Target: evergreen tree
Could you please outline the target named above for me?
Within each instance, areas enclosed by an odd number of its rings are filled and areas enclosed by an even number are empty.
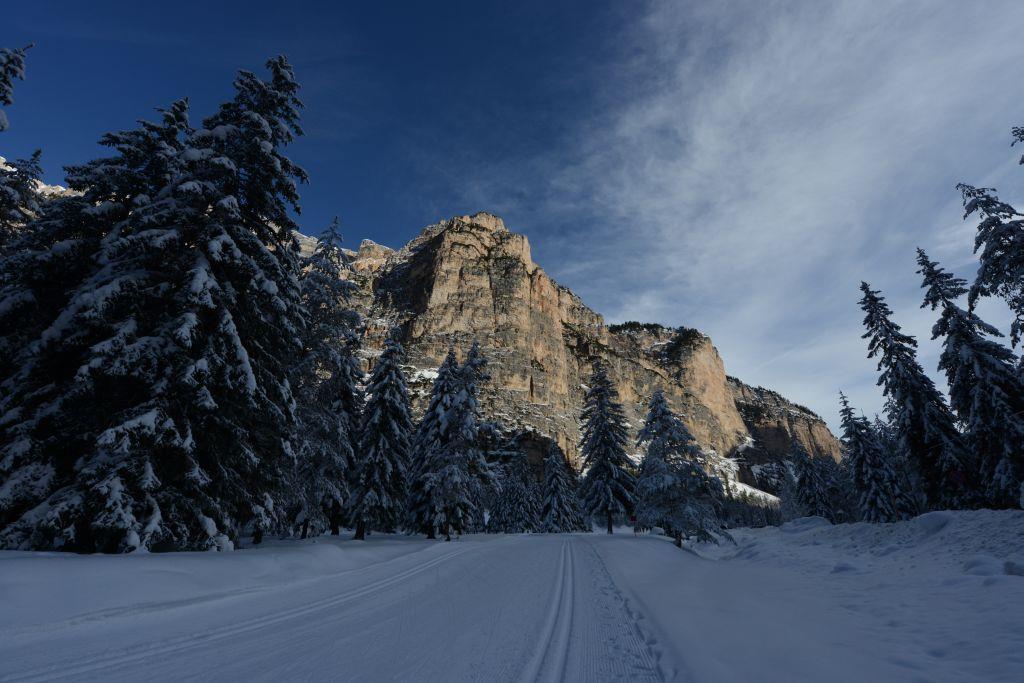
[[[498,483],[498,490],[494,506],[490,513],[486,530],[491,533],[535,533],[542,530],[541,517],[541,505],[536,488],[530,481],[530,477],[524,454],[518,454],[513,461],[503,466],[503,473]]]
[[[157,480],[152,463],[128,439],[130,432],[147,432],[174,442],[173,428],[155,412],[138,410],[137,406],[150,400],[148,383],[163,361],[160,339],[137,330],[163,307],[152,293],[155,263],[141,255],[135,234],[174,230],[162,225],[181,210],[167,185],[185,173],[179,162],[188,135],[187,104],[181,101],[163,113],[160,124],[143,123],[140,129],[105,136],[101,143],[118,151],[116,156],[69,169],[69,184],[84,194],[55,204],[29,232],[32,243],[18,243],[17,255],[5,260],[5,272],[14,275],[5,285],[15,306],[4,309],[12,323],[10,339],[23,344],[6,384],[5,409],[14,419],[6,423],[4,467],[10,483],[0,504],[3,543],[10,547],[129,550],[149,541],[151,522],[162,522],[164,515],[150,494]],[[36,262],[46,271],[50,255],[68,243],[79,264],[57,280],[67,290],[59,294],[6,266]],[[111,417],[121,420],[125,434],[109,431]],[[18,303],[25,303],[24,316],[17,313]]]
[[[40,212],[40,197],[37,189],[42,170],[39,161],[42,152],[37,151],[28,159],[19,159],[7,162],[0,156],[0,250],[7,250],[25,227]]]
[[[681,546],[682,537],[692,537],[699,541],[718,543],[720,536],[731,538],[722,529],[721,521],[725,497],[722,480],[709,474],[696,462],[685,460],[669,466],[674,480],[666,489],[662,504],[666,512],[664,520],[665,528],[675,539],[676,545]],[[760,505],[756,507],[761,513],[759,523],[767,523]]]
[[[313,252],[304,262],[300,290],[306,321],[303,337],[304,352],[301,361],[292,368],[294,390],[297,397],[297,414],[299,429],[295,490],[298,494],[299,516],[303,539],[311,529],[316,535],[328,528],[334,536],[340,533],[341,511],[349,498],[348,481],[354,466],[354,443],[358,438],[356,427],[359,415],[358,389],[354,389],[353,358],[349,348],[359,322],[358,315],[346,305],[354,285],[341,276],[350,266],[342,248],[338,221],[336,217],[318,239]]]
[[[460,381],[450,409],[445,415],[443,421],[448,426],[446,438],[436,443],[433,451],[434,457],[427,460],[431,465],[426,474],[424,486],[427,502],[427,522],[430,527],[439,529],[444,533],[446,541],[450,541],[452,532],[461,534],[471,529],[477,517],[480,480],[475,471],[477,464],[482,460],[477,447],[477,426],[476,405],[467,389],[464,381]]]
[[[704,465],[704,457],[693,436],[679,417],[672,412],[662,391],[656,390],[652,396],[645,421],[638,434],[637,442],[639,447],[648,444],[648,450],[652,444],[659,450],[663,459],[670,464],[686,461]]]
[[[878,357],[878,368],[881,373],[878,381],[888,401],[890,423],[898,435],[899,449],[911,463],[923,487],[928,506],[932,508],[964,506],[972,497],[966,451],[962,438],[955,425],[955,418],[931,380],[916,360],[917,340],[900,332],[900,326],[891,321],[892,312],[879,293],[862,282],[861,287],[863,294],[860,304],[865,313],[864,323],[866,331],[863,337],[869,340],[869,358]]]
[[[636,517],[638,526],[645,528],[660,526],[675,537],[677,545],[681,545],[682,537],[692,535],[701,540],[715,541],[714,531],[721,526],[719,519],[723,498],[721,483],[716,477],[709,476],[704,468],[703,456],[692,435],[679,418],[670,409],[661,391],[656,391],[652,397],[646,419],[638,435],[638,445],[647,447],[636,484]]]
[[[407,467],[412,429],[409,400],[405,379],[401,366],[404,361],[404,350],[396,339],[389,337],[370,377],[360,443],[361,460],[354,509],[357,539],[365,538],[366,528],[388,532],[393,531],[400,522],[407,496]]]
[[[676,481],[660,448],[649,448],[641,463],[636,482],[636,494],[635,512],[636,524],[639,529],[650,529],[657,526],[667,527],[666,519],[669,513],[667,508],[668,500],[667,491]]]
[[[490,380],[490,376],[487,371],[487,360],[481,350],[478,342],[474,340],[467,354],[461,370],[462,381],[465,391],[466,409],[474,422],[473,429],[478,435],[474,448],[469,451],[467,463],[471,477],[470,494],[477,512],[477,517],[467,528],[483,529],[483,520],[484,502],[494,482],[494,477],[483,449],[479,448],[479,427],[481,419],[479,403],[479,395],[480,385]]]
[[[800,442],[794,439],[789,453],[793,463],[795,486],[796,505],[805,516],[821,516],[834,524],[841,520],[841,516],[836,504],[836,497],[838,485],[823,458],[812,458]]]
[[[1017,360],[1010,350],[989,338],[1001,336],[996,329],[982,320],[972,311],[959,307],[956,301],[968,291],[965,281],[946,272],[918,249],[918,263],[926,291],[923,306],[941,310],[940,317],[933,328],[933,339],[944,338],[939,367],[947,376],[950,401],[966,431],[966,438],[983,481],[988,482],[986,498],[991,506],[1018,506],[1024,469],[1024,380],[1017,369]]]
[[[601,515],[605,518],[607,533],[613,533],[613,518],[630,510],[634,503],[635,478],[630,471],[631,464],[625,450],[627,442],[625,418],[617,394],[603,366],[598,363],[590,379],[590,386],[586,393],[582,419],[584,424],[581,445],[581,453],[586,471],[582,487],[584,506],[590,515]]]
[[[781,521],[786,522],[806,516],[806,512],[801,502],[797,489],[797,482],[791,467],[785,467],[781,473],[778,491],[778,496],[780,501],[779,510]]]
[[[464,368],[457,363],[454,350],[450,349],[439,369],[433,387],[430,401],[418,428],[412,451],[414,473],[410,494],[410,528],[426,533],[428,538],[435,538],[436,529],[442,529],[448,539],[452,529],[460,533],[472,522],[471,515],[475,510],[474,495],[477,491],[478,480],[471,472],[471,465],[479,456],[476,446],[476,405],[466,385]]]
[[[543,498],[541,513],[541,524],[544,531],[550,533],[561,533],[590,530],[590,524],[584,517],[576,490],[575,478],[567,459],[557,444],[552,443],[545,460]]]
[[[226,548],[240,524],[253,524],[258,534],[283,522],[287,475],[294,457],[294,402],[285,361],[300,352],[303,321],[299,299],[296,250],[289,210],[297,207],[296,181],[306,178],[280,151],[298,133],[296,85],[289,63],[281,57],[268,61],[269,82],[243,71],[235,82],[236,95],[197,130],[189,127],[186,102],[175,103],[157,124],[145,123],[137,130],[105,136],[102,142],[117,154],[69,170],[68,184],[84,196],[56,202],[34,223],[26,258],[54,266],[70,251],[79,257],[64,282],[79,281],[57,295],[31,280],[15,285],[33,296],[48,296],[42,307],[21,321],[31,342],[19,370],[7,377],[5,439],[4,478],[12,482],[0,500],[0,542],[9,547],[128,551],[138,548]]]
[[[861,518],[868,522],[892,522],[911,517],[912,502],[899,489],[897,479],[882,448],[864,417],[856,416],[845,395],[841,394],[842,440],[851,475],[852,485],[857,495],[857,505]]]
[[[871,430],[882,449],[887,455],[901,488],[913,502],[913,511],[927,510],[928,506],[919,474],[902,449],[899,435],[890,422],[877,413],[871,423]],[[849,478],[847,468],[840,465],[838,474],[840,479],[848,491]],[[891,415],[895,413],[890,404],[884,408],[885,414]]]
[[[33,43],[23,48],[0,48],[0,106],[10,106],[13,102],[13,87],[15,79],[24,80],[25,76],[25,63],[26,51],[33,47]],[[10,126],[4,110],[0,108],[0,132],[6,131]]]
[[[974,251],[979,254],[979,265],[974,284],[969,291],[969,302],[972,309],[980,296],[998,296],[1004,299],[1015,317],[1010,329],[1012,343],[1016,346],[1024,335],[1024,217],[1011,206],[997,198],[994,188],[978,188],[960,183],[957,188],[962,194],[965,212],[964,219],[976,213],[979,218],[975,240]],[[1013,128],[1015,143],[1024,140],[1024,128]]]
[[[670,463],[674,465],[686,460],[699,462],[700,452],[689,432],[678,418],[671,411],[660,389],[653,394],[645,421],[638,434],[637,446],[646,446],[646,452],[640,466],[636,484],[636,506],[635,517],[640,528],[665,527],[668,511],[665,506],[667,502],[666,490],[675,483],[676,478],[671,471]]]

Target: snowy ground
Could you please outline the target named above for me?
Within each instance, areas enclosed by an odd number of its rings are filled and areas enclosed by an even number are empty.
[[[98,556],[0,552],[0,680],[100,679],[105,680],[477,680],[884,681],[1019,681],[1024,667],[1024,512],[933,513],[902,524],[830,526],[818,519],[800,520],[780,529],[738,531],[738,547],[682,552],[660,537],[631,535],[479,536],[448,543],[376,535],[365,543],[326,538],[313,542],[279,542],[235,553]]]

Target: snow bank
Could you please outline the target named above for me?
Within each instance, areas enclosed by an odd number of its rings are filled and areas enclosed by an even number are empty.
[[[737,547],[695,548],[704,558],[676,550],[667,539],[648,537],[636,543],[619,543],[594,535],[618,585],[631,587],[631,601],[646,616],[669,660],[679,669],[674,673],[683,680],[832,681],[1019,681],[1024,667],[1024,511],[966,511],[930,513],[906,522],[879,525],[859,524],[833,526],[821,518],[798,519],[779,528],[734,530]]]
[[[83,620],[127,610],[143,611],[178,603],[209,602],[366,567],[407,554],[426,550],[430,543],[414,537],[373,535],[365,542],[354,542],[345,537],[323,537],[301,541],[265,541],[260,547],[226,553],[166,553],[119,555],[78,555],[63,553],[0,551],[0,592],[4,605],[0,612],[0,635],[7,628]]]

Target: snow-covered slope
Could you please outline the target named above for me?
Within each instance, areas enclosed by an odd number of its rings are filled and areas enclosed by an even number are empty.
[[[365,543],[327,538],[298,542],[274,542],[233,553],[96,556],[0,551],[0,680],[210,680],[535,680],[826,681],[1019,681],[1024,665],[1024,511],[932,513],[899,524],[831,526],[817,518],[798,520],[781,528],[737,531],[738,546],[682,552],[664,538],[630,533],[467,537],[452,543],[376,535]]]
[[[777,528],[736,531],[737,547],[697,547],[697,553],[721,560],[685,563],[685,571],[670,571],[667,551],[605,543],[616,582],[633,587],[638,609],[660,628],[668,659],[680,663],[682,680],[835,681],[1019,681],[1024,670],[1024,512],[1018,511],[934,512],[897,524],[832,525],[820,518],[804,518]],[[691,647],[699,642],[697,657]]]

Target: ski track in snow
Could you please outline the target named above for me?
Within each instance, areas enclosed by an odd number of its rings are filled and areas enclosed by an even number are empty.
[[[270,542],[258,549],[231,553],[85,557],[45,553],[0,553],[0,681],[98,680],[349,681],[648,681],[796,683],[809,682],[985,683],[1019,681],[1024,659],[1024,511],[936,512],[893,525],[829,525],[821,519],[800,519],[781,528],[735,531],[739,547],[695,547],[683,553],[666,538],[633,534],[471,535],[450,543],[379,534],[365,542],[334,538]]]
[[[8,646],[0,645],[0,681],[100,680],[167,679],[240,678],[253,680],[338,678],[355,680],[662,681],[655,654],[595,549],[580,535],[494,537],[484,542],[465,540],[447,547],[427,546],[441,553],[425,560],[413,552],[374,566],[373,581],[352,587],[366,576],[365,568],[275,587],[267,586],[213,593],[190,599],[153,602],[88,612],[67,620],[0,631]],[[368,642],[380,638],[408,648],[418,661],[383,660],[347,669],[346,660],[375,647]],[[509,587],[509,604],[484,620],[473,620],[471,603],[484,606],[484,614],[495,609],[480,598],[503,586]],[[296,657],[306,662],[295,668],[286,664]],[[480,590],[465,582],[482,578]],[[432,639],[452,647],[432,647]],[[469,642],[467,649],[452,643]]]

